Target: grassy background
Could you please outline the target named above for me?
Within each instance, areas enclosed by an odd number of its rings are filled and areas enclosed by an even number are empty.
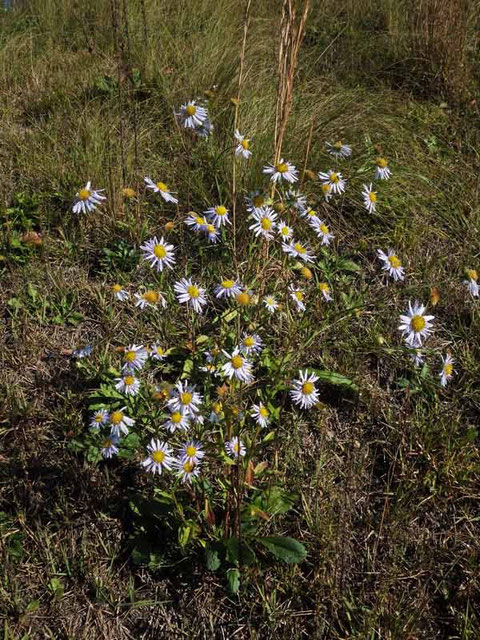
[[[478,306],[468,300],[462,282],[464,267],[480,267],[478,79],[475,75],[477,10],[473,3],[456,0],[319,2],[313,8],[300,56],[292,113],[284,146],[285,155],[302,168],[308,131],[314,121],[309,169],[328,169],[324,141],[341,138],[353,145],[356,169],[348,179],[360,185],[378,150],[390,157],[395,177],[381,191],[383,203],[376,218],[364,215],[349,192],[340,208],[328,213],[342,259],[353,259],[362,269],[356,274],[335,273],[336,304],[329,310],[313,309],[309,321],[323,324],[322,339],[302,354],[302,362],[320,362],[355,379],[361,390],[358,400],[323,390],[323,405],[312,417],[283,424],[279,430],[280,470],[286,486],[300,494],[295,513],[280,523],[281,531],[299,538],[308,546],[308,560],[295,569],[275,566],[247,574],[239,597],[229,598],[221,581],[190,557],[156,571],[133,567],[126,548],[129,525],[124,497],[128,487],[141,483],[132,467],[95,468],[68,447],[72,437],[84,431],[85,383],[63,351],[91,341],[106,354],[110,345],[131,343],[136,335],[176,336],[181,330],[167,318],[152,328],[110,307],[104,282],[144,282],[130,248],[162,227],[167,218],[151,201],[140,210],[122,201],[121,186],[137,186],[143,175],[160,176],[178,190],[182,209],[200,209],[229,196],[231,130],[243,8],[231,0],[116,2],[31,0],[0,16],[0,167],[0,213],[2,217],[1,306],[1,546],[4,576],[0,586],[0,612],[5,638],[244,638],[472,639],[480,637],[478,566],[480,320]],[[240,110],[241,129],[254,139],[253,169],[241,178],[242,190],[261,185],[261,167],[272,155],[276,83],[276,39],[280,7],[269,0],[253,1],[246,57],[246,77]],[[438,393],[430,375],[421,381],[395,346],[398,314],[409,297],[428,298],[432,287],[438,288],[436,349],[454,348],[458,374],[448,390]],[[187,149],[174,124],[173,111],[185,100],[216,87],[210,106],[216,131],[211,143]],[[72,196],[84,180],[110,190],[104,210],[79,222],[69,213]],[[403,257],[409,274],[404,286],[386,288],[378,275],[374,249],[394,245]],[[26,250],[20,238],[31,227],[42,233],[42,247]],[[216,274],[208,253],[195,258],[209,284]],[[309,327],[295,338],[302,353]],[[173,232],[175,243],[182,242],[181,230]]]

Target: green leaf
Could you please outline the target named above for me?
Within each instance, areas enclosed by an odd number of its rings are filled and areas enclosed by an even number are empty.
[[[38,610],[40,606],[40,601],[38,600],[32,600],[26,607],[25,611],[28,613],[32,613]]]
[[[208,570],[212,571],[216,571],[220,567],[221,563],[217,550],[211,548],[207,548],[205,552],[206,554],[206,563]]]
[[[287,563],[298,563],[304,560],[307,554],[305,547],[299,542],[293,538],[280,536],[270,536],[258,538],[258,541],[264,546],[277,558]]]
[[[60,599],[63,597],[64,593],[64,588],[61,582],[58,578],[52,578],[49,585],[52,592],[55,598],[56,599]]]
[[[362,269],[361,268],[358,264],[350,260],[346,259],[339,259],[337,262],[337,266],[341,269],[351,272],[358,272]]]
[[[358,385],[350,379],[343,375],[339,373],[331,371],[325,370],[311,369],[318,377],[320,381],[330,384],[334,385],[338,385],[347,386],[353,391],[358,391]]]
[[[227,570],[227,577],[230,593],[234,594],[238,593],[240,586],[240,574],[239,570],[235,568],[230,568],[232,569]]]

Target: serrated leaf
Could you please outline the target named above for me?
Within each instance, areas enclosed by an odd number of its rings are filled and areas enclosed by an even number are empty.
[[[348,386],[351,390],[356,391],[358,390],[358,385],[353,381],[349,378],[339,373],[327,370],[311,369],[318,377],[320,381],[330,384],[335,385]]]
[[[289,537],[277,536],[259,537],[258,541],[271,553],[277,558],[284,562],[293,564],[298,563],[304,560],[307,554],[305,547],[298,541]]]

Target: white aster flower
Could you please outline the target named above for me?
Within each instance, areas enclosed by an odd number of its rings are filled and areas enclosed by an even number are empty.
[[[391,171],[388,167],[388,160],[383,157],[378,157],[376,160],[376,168],[375,179],[388,180],[391,175]]]
[[[343,177],[341,173],[332,170],[328,170],[328,172],[319,172],[318,176],[322,183],[329,185],[331,193],[336,194],[340,194],[345,191],[346,181]]]
[[[264,206],[269,203],[269,198],[262,192],[257,190],[257,191],[252,192],[247,196],[245,198],[246,208],[247,212],[252,213],[256,210],[260,209]]]
[[[276,165],[269,164],[264,167],[262,172],[267,175],[271,175],[271,181],[276,183],[278,181],[282,181],[284,180],[290,183],[295,183],[298,179],[298,172],[294,165],[281,159]]]
[[[164,267],[172,268],[175,263],[175,259],[174,254],[175,250],[174,246],[165,242],[163,236],[159,241],[156,236],[139,246],[143,253],[142,259],[149,262],[151,267],[156,269],[159,272],[163,271]]]
[[[291,207],[301,213],[305,211],[307,207],[307,198],[301,192],[293,190],[286,191],[286,199],[289,207]]]
[[[377,251],[378,257],[383,263],[382,270],[386,271],[395,281],[404,279],[404,273],[405,269],[402,265],[400,260],[393,249],[388,249],[388,253],[386,255],[382,250],[378,249]]]
[[[315,233],[321,240],[321,244],[328,246],[335,237],[330,231],[329,227],[321,220],[314,226]]]
[[[450,354],[448,354],[444,357],[442,357],[442,369],[440,373],[439,372],[441,386],[444,387],[446,386],[449,380],[451,380],[455,372],[453,368],[454,360]]]
[[[207,114],[207,117],[201,126],[196,128],[195,130],[198,135],[203,138],[207,138],[212,134],[214,127],[209,118]]]
[[[143,345],[137,345],[133,344],[125,348],[123,370],[138,370],[142,369],[146,362],[148,357],[148,353],[146,349]]]
[[[189,384],[188,380],[178,381],[171,393],[171,396],[167,403],[171,412],[179,412],[187,417],[195,417],[198,413],[203,400],[201,395],[195,390],[195,386]]]
[[[278,309],[279,305],[275,298],[270,295],[268,295],[264,297],[263,302],[269,313],[273,314]]]
[[[270,414],[267,408],[263,403],[253,404],[250,414],[254,419],[258,425],[264,428],[269,425],[270,419]]]
[[[342,143],[342,141],[338,141],[333,143],[327,142],[327,147],[328,153],[332,156],[337,159],[344,159],[350,157],[352,153],[352,150],[350,146]]]
[[[198,232],[205,229],[208,224],[208,222],[205,216],[200,216],[194,212],[190,212],[184,222],[195,231]]]
[[[207,304],[205,293],[205,289],[201,287],[190,279],[183,278],[174,284],[174,289],[176,293],[178,301],[182,304],[185,304],[199,314],[202,312],[202,307]]]
[[[235,155],[242,155],[245,159],[249,159],[252,154],[250,150],[250,143],[249,139],[245,138],[237,129],[234,134],[236,140],[238,144],[235,150]]]
[[[147,448],[148,453],[147,458],[142,461],[141,464],[148,472],[155,474],[161,475],[163,470],[171,470],[173,460],[172,451],[168,444],[157,439],[152,438]]]
[[[331,183],[326,182],[321,185],[322,192],[325,202],[329,202],[332,196],[332,188],[330,184]]]
[[[417,349],[410,349],[410,357],[412,360],[415,366],[418,366],[424,363],[424,358],[421,349],[415,348]]]
[[[123,302],[129,298],[129,293],[118,284],[113,284],[112,289],[115,299]]]
[[[193,463],[188,460],[183,460],[179,458],[175,458],[174,465],[177,473],[177,477],[184,483],[191,483],[193,479],[200,475],[201,467],[200,463]]]
[[[172,433],[178,430],[184,431],[188,430],[189,426],[189,421],[187,415],[183,414],[179,411],[173,411],[168,419],[162,426]]]
[[[161,292],[153,290],[148,290],[140,294],[136,293],[135,296],[136,301],[135,306],[143,310],[147,308],[155,308],[160,304],[163,308],[167,308],[167,302],[165,298]]]
[[[372,190],[372,184],[368,185],[363,185],[363,189],[362,194],[364,202],[364,205],[368,212],[370,213],[374,212],[376,208],[377,198],[377,193]]]
[[[252,364],[244,357],[241,355],[237,346],[230,355],[225,351],[222,352],[228,360],[222,367],[223,373],[230,379],[234,378],[246,383],[253,381],[252,368]]]
[[[161,182],[154,183],[149,177],[145,177],[144,180],[147,188],[150,189],[155,193],[159,193],[165,202],[171,202],[177,205],[178,199],[173,196],[168,187],[165,183]]]
[[[133,375],[127,371],[123,377],[115,379],[116,384],[115,389],[122,393],[126,395],[130,395],[135,396],[139,392],[140,386],[140,381]]]
[[[310,408],[319,401],[318,391],[315,386],[315,382],[318,380],[318,376],[314,374],[309,375],[307,370],[299,370],[299,379],[297,379],[292,381],[292,389],[290,393],[293,402],[301,407],[306,409]]]
[[[76,349],[72,351],[72,357],[79,359],[82,359],[91,356],[93,349],[91,345],[86,345],[85,347],[81,347]]]
[[[228,279],[224,279],[220,284],[215,287],[215,296],[220,299],[223,298],[233,298],[242,291],[241,287],[236,281]]]
[[[76,193],[75,200],[72,210],[75,214],[91,212],[107,198],[100,193],[105,189],[95,190],[91,189],[91,183],[89,180],[85,187],[81,189]]]
[[[302,217],[304,217],[307,221],[307,222],[311,227],[315,229],[315,228],[321,221],[317,213],[314,209],[310,208],[308,208],[301,212]]]
[[[262,207],[262,208],[253,212],[250,216],[256,221],[248,228],[253,231],[256,237],[262,236],[265,240],[271,240],[273,237],[277,215],[271,207]]]
[[[218,205],[210,208],[205,211],[205,215],[217,228],[221,228],[222,226],[227,224],[231,224],[229,218],[229,210],[223,205]]]
[[[167,357],[166,352],[164,348],[157,344],[153,344],[150,349],[150,357],[155,360],[162,361]]]
[[[100,449],[101,453],[104,458],[109,459],[118,453],[119,449],[118,446],[119,442],[119,438],[111,435],[104,440],[102,444]]]
[[[256,354],[260,354],[263,349],[263,342],[260,336],[255,333],[251,334],[247,333],[244,333],[241,340],[240,349],[242,353],[246,355]]]
[[[479,286],[477,281],[478,277],[477,271],[474,269],[467,269],[466,274],[468,278],[465,282],[472,297],[479,297]]]
[[[183,461],[187,461],[193,464],[197,464],[201,462],[202,458],[205,456],[205,452],[201,443],[197,440],[191,440],[185,443],[184,443],[179,453],[179,458]]]
[[[319,289],[322,294],[323,297],[326,302],[331,302],[333,299],[331,295],[330,296],[331,290],[327,282],[320,282],[318,286]]]
[[[215,244],[220,240],[220,229],[214,226],[216,225],[210,223],[202,230],[204,231],[207,238],[210,243]]]
[[[244,444],[238,437],[239,436],[235,436],[225,443],[225,449],[227,453],[230,457],[235,459],[240,457],[244,457],[246,453],[246,448]]]
[[[300,289],[296,288],[294,285],[290,285],[289,288],[290,296],[294,302],[296,306],[297,311],[301,312],[305,311],[306,307],[304,303],[304,292]]]
[[[190,101],[186,104],[182,105],[178,114],[181,124],[186,128],[197,129],[205,125],[208,118],[208,113],[206,108],[197,105],[195,101]]]
[[[277,223],[277,225],[276,229],[279,236],[281,237],[282,241],[288,240],[292,238],[293,233],[293,229],[283,220],[282,220]]]
[[[426,307],[415,301],[413,307],[411,302],[408,303],[408,309],[405,315],[400,316],[401,323],[398,328],[404,335],[407,345],[414,347],[422,347],[422,339],[426,338],[432,331],[432,321],[435,316],[425,315]]]
[[[312,263],[315,258],[307,248],[301,243],[297,241],[292,240],[288,243],[282,243],[282,250],[286,253],[293,258],[299,258],[308,263]]]
[[[98,429],[100,428],[109,422],[109,412],[105,409],[101,409],[94,412],[91,418],[90,423],[90,427],[94,429]]]
[[[129,432],[129,427],[133,425],[136,421],[125,415],[126,406],[121,408],[111,412],[109,419],[111,428],[111,436],[120,437],[120,433],[122,433],[127,436]]]

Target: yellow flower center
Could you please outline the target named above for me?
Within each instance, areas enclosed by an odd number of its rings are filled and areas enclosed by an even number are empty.
[[[135,380],[136,379],[132,376],[125,376],[123,380],[125,385],[130,386],[134,384]]]
[[[476,281],[478,279],[478,275],[476,270],[474,269],[468,269],[467,268],[466,273],[468,277],[469,278]]]
[[[274,303],[274,299],[271,297],[267,297],[267,301],[269,305],[273,305]]]
[[[235,284],[234,281],[230,280],[223,280],[221,284],[222,288],[227,289],[231,289],[234,285]]]
[[[114,411],[110,416],[110,420],[112,424],[116,426],[120,424],[123,420],[123,413],[120,411]]]
[[[310,209],[307,213],[307,215],[310,217],[315,217],[317,216],[317,212],[316,211],[311,209],[311,211]]]
[[[330,289],[327,283],[320,283],[319,286],[320,291],[324,292],[329,293]]]
[[[254,346],[255,342],[254,338],[252,336],[248,336],[244,338],[243,343],[245,347],[250,347]]]
[[[227,210],[225,206],[221,205],[216,207],[215,208],[215,213],[219,216],[224,216],[227,214]]]
[[[164,349],[160,347],[156,347],[156,349],[157,355],[162,356],[163,356],[165,352],[164,353]]]
[[[125,360],[130,363],[132,363],[136,358],[136,351],[132,350],[125,352]]]
[[[96,423],[101,423],[103,421],[103,417],[100,413],[99,415],[96,415],[94,420],[95,420]]]
[[[244,292],[240,292],[240,293],[236,295],[236,300],[240,305],[245,306],[249,304],[250,302],[250,296],[248,293]]]
[[[114,284],[112,287],[113,292],[116,293],[120,292],[122,288],[121,285],[117,284]]]
[[[152,460],[156,463],[162,463],[165,459],[166,455],[164,451],[160,450],[156,450],[151,453]]]
[[[91,196],[91,192],[89,189],[83,188],[78,193],[78,198],[83,201],[86,201]]]
[[[401,267],[401,262],[399,258],[397,256],[393,255],[388,257],[388,260],[390,264],[393,268],[397,268]]]
[[[423,316],[419,315],[416,315],[412,317],[411,321],[411,325],[415,333],[416,332],[417,333],[421,331],[425,328],[426,322]]]
[[[207,223],[206,219],[198,216],[197,215],[196,220],[197,224],[201,226],[203,226],[207,224]]]
[[[368,197],[371,203],[375,203],[377,201],[377,197],[376,193],[372,192],[369,192]]]
[[[142,296],[143,299],[147,302],[153,304],[157,303],[159,299],[159,293],[153,290],[150,290],[145,292]]]
[[[288,167],[287,163],[279,163],[275,165],[275,167],[276,171],[283,174],[284,173],[288,171]]]
[[[236,370],[240,369],[243,365],[243,359],[241,356],[237,355],[233,356],[231,361],[232,367]]]
[[[182,414],[179,412],[173,412],[171,416],[171,421],[175,424],[179,424],[182,420]]]
[[[250,145],[249,146],[249,141],[247,139],[243,139],[241,142],[241,146],[242,146],[244,150],[248,150]]]
[[[156,257],[160,259],[162,259],[166,257],[167,253],[166,248],[162,245],[158,244],[154,246],[153,252]]]
[[[188,445],[185,451],[187,456],[189,457],[193,457],[195,456],[197,452],[197,448],[195,446],[191,445]]]
[[[167,192],[168,190],[168,188],[166,184],[162,182],[157,182],[159,183],[156,183],[157,188],[162,192]]]
[[[192,472],[194,468],[194,464],[192,462],[186,461],[183,464],[183,469],[186,473],[190,473]]]
[[[109,438],[108,438],[104,440],[102,447],[106,449],[110,448],[111,447],[113,443],[111,439]]]
[[[217,402],[213,402],[215,403],[212,403],[212,409],[215,414],[219,414],[221,411],[222,407],[221,403]]]
[[[269,416],[269,412],[267,408],[262,405],[259,409],[259,414],[263,417],[265,418]]]
[[[337,173],[333,172],[330,175],[330,182],[334,183],[338,183],[340,179]]]
[[[295,298],[299,301],[303,301],[304,297],[304,296],[303,292],[299,291],[295,291],[294,294]]]
[[[453,365],[450,363],[448,363],[444,365],[443,370],[444,372],[447,376],[452,374],[453,370]]]
[[[295,243],[294,246],[295,251],[299,253],[300,254],[304,254],[306,253],[306,249],[299,243]]]
[[[336,150],[341,150],[342,146],[342,141],[338,141],[334,143],[333,146]]]
[[[257,195],[252,198],[252,202],[254,206],[255,207],[257,208],[262,207],[265,201],[264,197],[261,195]]]
[[[386,168],[388,164],[388,160],[386,158],[382,157],[378,157],[376,161],[377,166],[381,168]]]
[[[180,395],[180,400],[181,404],[185,405],[189,405],[192,401],[193,398],[192,393],[188,392],[182,392]]]
[[[312,278],[313,276],[312,271],[307,267],[302,267],[301,270],[301,272],[304,278],[308,280]]]
[[[314,385],[312,382],[306,381],[308,382],[304,382],[302,386],[302,393],[305,395],[309,395],[313,393],[314,389]]]
[[[327,225],[325,224],[321,224],[320,226],[320,230],[325,234],[329,234],[329,229]]]
[[[186,113],[188,116],[192,116],[195,115],[196,111],[196,106],[194,105],[187,105],[186,110],[185,108]]]
[[[288,236],[290,232],[290,228],[287,226],[283,226],[281,230],[281,234],[284,236]]]
[[[208,224],[207,227],[207,231],[209,234],[213,234],[215,233],[215,229],[214,225],[210,224]]]
[[[326,184],[322,184],[322,190],[324,194],[328,194],[330,192],[331,188],[331,187],[327,182]]]
[[[263,230],[270,230],[272,227],[272,221],[267,217],[263,217],[261,220],[261,226]]]
[[[240,450],[240,446],[238,441],[236,441],[233,445],[233,451],[238,454],[239,450]]]
[[[198,298],[200,293],[198,287],[194,285],[189,285],[187,289],[188,295],[189,293],[190,298]]]

